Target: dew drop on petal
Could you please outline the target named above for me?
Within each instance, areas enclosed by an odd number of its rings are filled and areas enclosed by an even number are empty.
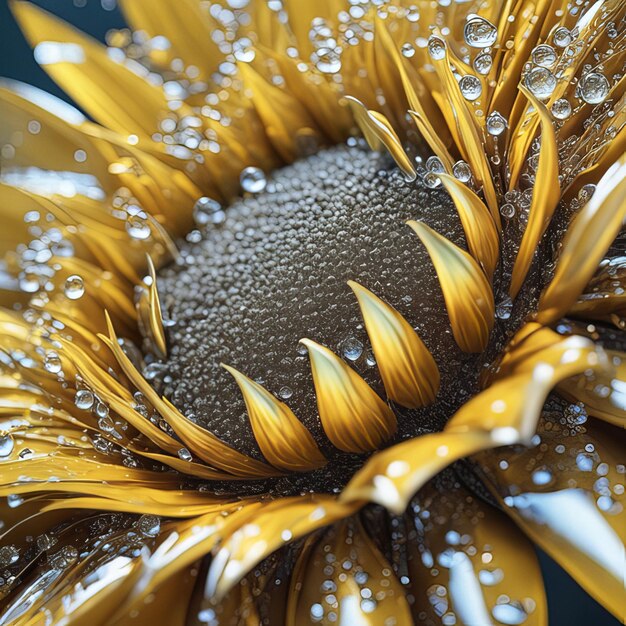
[[[257,167],[250,166],[243,169],[240,175],[240,183],[243,190],[249,193],[254,193],[254,194],[262,192],[266,188],[267,180],[264,171]]]
[[[459,87],[464,98],[469,101],[473,101],[479,98],[482,93],[482,86],[480,80],[476,77],[472,75],[464,75],[459,82]]]
[[[459,160],[454,164],[452,169],[454,177],[463,182],[468,182],[471,178],[472,174],[469,164],[462,160]]]
[[[491,46],[496,42],[498,34],[497,28],[489,21],[477,15],[470,16],[464,27],[464,37],[465,41],[469,46],[477,48],[486,48]]]
[[[568,28],[564,27],[560,27],[555,30],[553,37],[553,41],[556,46],[561,47],[565,47],[569,45],[573,40],[572,33]]]
[[[493,61],[492,56],[487,52],[482,52],[476,56],[473,62],[473,66],[476,71],[481,75],[485,75],[489,73],[492,67]]]
[[[75,399],[75,403],[76,407],[82,410],[89,410],[93,407],[95,400],[95,396],[91,391],[87,390],[79,390],[76,394]]]
[[[0,437],[0,458],[7,457],[11,454],[14,448],[14,442],[13,438],[8,435]]]
[[[137,522],[137,527],[142,534],[147,537],[155,537],[159,535],[160,529],[160,518],[154,515],[146,514],[141,516]]]
[[[486,119],[486,125],[487,131],[490,135],[495,136],[501,135],[506,129],[508,125],[507,121],[498,111],[494,111],[488,115]]]
[[[552,95],[557,84],[557,79],[551,71],[544,67],[535,67],[525,75],[524,81],[526,86],[532,94],[540,100],[546,100]]]
[[[548,68],[554,65],[557,59],[557,54],[553,47],[547,44],[543,44],[536,47],[532,52],[532,60],[536,65]]]
[[[56,374],[60,372],[62,368],[62,363],[60,358],[56,352],[52,351],[48,351],[44,358],[44,367],[48,372]]]
[[[610,90],[610,86],[608,80],[604,75],[597,72],[592,72],[584,75],[578,86],[578,92],[579,96],[585,103],[594,105],[602,103],[607,97]]]
[[[552,115],[557,119],[562,120],[567,119],[571,115],[572,109],[570,104],[568,100],[564,98],[557,99],[552,105],[551,108]]]
[[[71,300],[76,300],[80,298],[84,295],[85,291],[84,281],[82,277],[75,274],[71,275],[66,279],[64,287],[64,293],[67,298]]]
[[[131,237],[132,238],[138,240],[145,240],[149,238],[151,234],[151,230],[149,225],[146,220],[140,213],[136,215],[129,215],[126,221],[126,230]]]

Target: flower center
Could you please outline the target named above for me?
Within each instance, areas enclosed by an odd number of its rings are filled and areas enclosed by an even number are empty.
[[[160,271],[158,282],[164,316],[173,322],[167,329],[169,352],[166,362],[149,364],[149,378],[182,412],[242,452],[258,457],[258,451],[238,384],[219,364],[226,363],[258,382],[286,403],[312,434],[330,463],[316,474],[324,490],[339,488],[364,459],[334,449],[324,434],[319,420],[309,358],[299,340],[305,336],[331,349],[363,377],[384,400],[386,396],[358,306],[347,280],[356,280],[399,311],[414,328],[436,360],[442,378],[437,400],[429,406],[411,411],[392,404],[398,420],[398,433],[389,443],[440,429],[457,408],[476,392],[486,356],[463,353],[454,341],[437,275],[425,249],[405,221],[419,219],[461,247],[466,248],[462,226],[452,202],[443,190],[426,188],[420,181],[408,182],[389,160],[356,146],[337,146],[278,170],[267,181],[255,179],[257,192],[237,201],[200,230],[192,231],[184,242],[178,262]],[[303,476],[289,483],[301,490]]]

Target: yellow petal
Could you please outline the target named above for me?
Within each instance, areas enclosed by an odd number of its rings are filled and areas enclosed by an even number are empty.
[[[468,456],[493,445],[489,433],[478,430],[465,432],[436,433],[420,436],[393,446],[372,456],[354,476],[342,492],[340,500],[344,502],[357,502],[363,500],[378,503],[397,515],[403,513],[414,494],[431,478],[456,460]]]
[[[464,404],[446,424],[445,432],[471,432],[481,428],[487,430],[495,444],[506,445],[516,443],[529,444],[535,432],[537,422],[547,395],[557,383],[569,377],[594,369],[602,370],[609,366],[604,352],[591,341],[579,336],[561,338],[557,336],[557,342],[519,361],[516,367],[506,376],[497,380],[489,387]]]
[[[12,9],[23,31],[39,58],[45,69],[75,101],[101,123],[126,135],[139,132],[149,137],[157,128],[159,117],[168,111],[167,104],[163,92],[123,65],[112,60],[107,54],[105,47],[29,2],[13,1]]]
[[[282,498],[262,505],[253,518],[247,521],[232,533],[222,544],[212,561],[207,579],[206,590],[207,595],[221,598],[246,574],[257,564],[278,548],[318,529],[350,515],[359,508],[361,504],[346,504],[338,503],[335,497],[321,494],[310,496],[300,496],[293,498]]]
[[[120,7],[133,29],[146,32],[150,37],[165,36],[172,47],[172,57],[182,59],[186,66],[196,66],[203,78],[208,79],[210,75],[224,58],[210,34],[218,28],[218,24],[213,21],[207,8],[203,10],[202,5],[194,0],[180,0],[175,3],[164,0],[121,0]]]
[[[416,177],[416,171],[410,159],[404,150],[398,136],[389,122],[383,114],[366,108],[360,101],[348,95],[347,100],[358,124],[371,149],[378,150],[384,146],[405,175],[408,181],[413,181]]]
[[[139,321],[145,334],[150,340],[153,347],[161,359],[167,358],[167,348],[161,308],[158,292],[155,267],[151,257],[147,254],[148,268],[150,279],[150,284],[143,288],[139,297],[136,303]]]
[[[606,421],[621,428],[626,428],[626,353],[608,350],[607,355],[614,372],[595,372],[562,381],[558,386],[559,394],[573,402],[582,402],[586,411],[589,415]]]
[[[533,195],[529,211],[528,223],[524,232],[517,257],[514,265],[509,292],[512,298],[517,295],[530,268],[537,247],[550,221],[560,199],[559,162],[558,150],[552,117],[545,105],[523,86],[519,86],[520,90],[524,93],[538,112],[541,125],[541,145],[537,170],[535,175]]]
[[[396,310],[365,288],[353,281],[348,281],[358,300],[377,363],[388,397],[395,402],[409,408],[417,408],[433,402],[439,388],[440,375],[434,359],[413,328]]]
[[[354,517],[337,524],[320,537],[312,537],[300,553],[292,575],[287,605],[286,626],[303,626],[311,624],[330,624],[329,613],[334,614],[337,623],[348,623],[360,626],[376,626],[388,622],[400,626],[411,626],[413,622],[405,593],[391,566],[372,541],[358,518]],[[314,613],[318,606],[322,615]],[[332,561],[327,560],[328,555],[333,555]],[[345,563],[351,564],[347,569]]]
[[[394,414],[391,410],[360,376],[330,350],[308,339],[300,340],[308,349],[317,399],[318,410],[324,431],[332,443],[338,448],[346,452],[360,453],[375,450],[395,433],[397,422]]]
[[[438,275],[455,339],[461,349],[467,352],[482,352],[485,348],[494,324],[495,306],[491,287],[480,267],[470,255],[421,222],[409,221],[408,225],[414,230],[427,249]]]
[[[288,471],[309,471],[324,466],[326,461],[308,430],[297,418],[286,404],[278,400],[260,385],[230,366],[221,364],[234,377],[244,398],[254,435],[262,453],[273,466]]]
[[[107,321],[109,337],[101,336],[114,354],[124,373],[135,386],[170,425],[174,431],[191,451],[210,465],[242,477],[263,477],[275,475],[276,471],[265,464],[235,450],[207,430],[196,424],[184,416],[168,401],[160,397],[134,366],[119,345],[112,323],[107,315]]]
[[[622,620],[626,597],[624,574],[626,531],[626,513],[621,492],[614,490],[613,485],[623,484],[624,431],[598,421],[590,421],[582,428],[573,424],[566,414],[567,402],[558,408],[553,403],[544,414],[538,433],[541,444],[528,449],[506,448],[480,455],[479,461],[485,483],[504,509],[529,537],[561,565],[580,585],[618,618]]]
[[[538,320],[543,324],[550,324],[566,314],[593,275],[600,261],[621,227],[626,215],[626,156],[622,156],[601,179],[591,199],[575,217],[566,234],[553,279],[542,295],[539,304]]]
[[[506,615],[514,615],[527,626],[547,626],[547,605],[541,571],[533,546],[509,518],[457,483],[446,481],[445,486],[432,481],[418,493],[412,503],[415,513],[411,510],[405,515],[407,535],[400,535],[400,540],[407,538],[409,591],[415,596],[416,611],[425,611],[428,617],[423,622],[439,623],[442,613],[456,617],[456,623],[470,626],[506,623]],[[428,516],[420,515],[427,510]]]
[[[452,198],[462,223],[469,250],[473,257],[482,267],[488,279],[492,280],[499,258],[500,241],[497,229],[489,211],[480,198],[467,186],[448,174],[441,173],[437,175]]]

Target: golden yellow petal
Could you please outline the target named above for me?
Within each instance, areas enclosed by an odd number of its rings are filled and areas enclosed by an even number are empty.
[[[230,366],[221,364],[234,377],[244,398],[255,438],[265,458],[275,467],[288,471],[310,471],[324,466],[327,462],[310,433],[285,403],[278,400],[260,385]]]
[[[566,234],[553,279],[541,296],[539,306],[538,321],[543,324],[549,324],[564,316],[591,278],[599,263],[620,229],[626,215],[626,156],[622,156],[601,179],[591,199],[575,217]]]
[[[408,225],[414,230],[428,251],[438,275],[455,339],[461,349],[467,352],[480,352],[485,349],[494,324],[495,306],[491,287],[483,271],[470,255],[423,223],[409,220]]]
[[[218,24],[214,22],[208,10],[195,0],[178,0],[174,4],[168,0],[121,0],[120,7],[132,28],[147,33],[150,37],[165,36],[172,47],[171,57],[184,60],[186,66],[195,66],[200,72],[201,77],[208,79],[224,57],[210,34],[218,28]]]
[[[547,626],[547,605],[541,571],[533,546],[515,524],[502,513],[457,483],[446,482],[444,486],[432,481],[417,494],[412,504],[416,513],[409,511],[405,516],[408,536],[403,536],[407,538],[409,591],[415,598],[415,612],[426,612],[427,618],[420,621],[438,623],[442,613],[455,618],[457,624],[474,625],[500,624],[512,613],[527,626]],[[429,516],[419,514],[428,510]],[[415,522],[415,517],[419,518],[419,526]]]
[[[378,503],[397,515],[403,513],[414,494],[432,477],[450,464],[457,460],[494,445],[488,432],[477,429],[466,432],[453,432],[433,433],[417,437],[393,446],[372,456],[350,481],[341,494],[340,500],[344,502],[357,502],[363,500]]]
[[[541,125],[541,146],[537,170],[535,175],[533,195],[529,211],[528,223],[524,232],[513,270],[509,292],[512,298],[517,295],[530,268],[537,247],[550,221],[560,199],[559,164],[558,150],[552,116],[545,105],[523,86],[518,87],[526,96],[538,112]]]
[[[626,556],[626,516],[623,493],[612,486],[623,483],[624,431],[599,421],[588,421],[583,428],[573,425],[561,409],[547,408],[537,434],[542,444],[529,448],[511,448],[496,450],[480,455],[479,461],[485,483],[502,507],[532,540],[550,555],[589,593],[619,619],[623,619],[626,596],[624,585],[624,564]]]
[[[358,124],[371,149],[379,150],[384,146],[405,175],[408,181],[413,181],[416,177],[416,172],[411,160],[404,150],[397,134],[385,116],[377,111],[369,110],[356,98],[349,96],[347,100]]]
[[[448,174],[441,173],[438,177],[452,198],[462,223],[469,250],[473,257],[480,264],[489,280],[493,280],[493,275],[498,263],[499,255],[500,241],[497,228],[488,209],[479,197],[467,186]]]
[[[242,477],[264,477],[275,475],[276,471],[265,464],[235,450],[208,431],[185,417],[170,403],[165,399],[160,397],[150,385],[136,369],[120,347],[111,322],[107,315],[107,321],[109,337],[101,336],[102,340],[106,342],[118,361],[124,373],[135,386],[170,425],[174,431],[194,454],[212,466]]]
[[[102,45],[31,3],[14,0],[11,7],[24,33],[32,46],[39,50],[39,56],[47,71],[77,103],[101,123],[123,134],[140,133],[149,137],[156,131],[160,116],[168,111],[167,103],[161,90],[123,65],[112,60]]]
[[[443,57],[432,61],[443,88],[443,92],[448,99],[451,113],[448,117],[447,122],[450,128],[456,127],[457,144],[465,159],[471,167],[474,177],[483,187],[485,198],[495,224],[499,227],[500,217],[497,198],[483,141],[480,136],[474,112],[469,109],[466,101],[461,93],[459,85],[450,68],[450,57],[447,44],[440,38],[432,36],[430,40],[436,40],[445,50]]]
[[[361,453],[375,450],[395,433],[397,422],[393,412],[360,376],[330,350],[308,339],[300,340],[308,349],[317,399],[318,412],[326,435],[335,446],[345,452]]]
[[[411,626],[413,622],[405,593],[392,568],[370,538],[357,516],[338,523],[320,537],[312,536],[298,556],[291,579],[285,624],[289,626],[301,626],[316,624],[348,623],[360,626],[377,626],[387,622],[402,626]],[[314,612],[319,606],[321,615]],[[332,561],[328,561],[328,555],[333,555]],[[367,595],[362,594],[367,588]]]
[[[314,140],[319,139],[315,131],[316,125],[307,111],[294,96],[286,90],[278,87],[265,80],[249,63],[239,63],[238,68],[247,89],[251,92],[254,106],[264,124],[265,131],[276,150],[286,162],[290,162],[299,156],[299,150],[296,144],[297,140],[306,130]]]
[[[220,599],[253,567],[278,548],[314,531],[349,516],[360,507],[359,503],[339,503],[334,496],[317,494],[310,496],[301,496],[293,498],[282,498],[262,505],[253,518],[245,522],[223,541],[219,550],[214,556],[207,579],[206,591],[207,595]]]
[[[626,353],[607,349],[607,356],[614,372],[595,372],[562,381],[557,388],[561,396],[573,402],[582,402],[587,413],[591,416],[604,420],[609,423],[622,428],[626,428]]]
[[[433,402],[439,388],[440,375],[435,360],[410,324],[393,308],[364,287],[353,281],[348,281],[358,300],[380,373],[384,383],[387,395],[391,400],[409,408],[424,406]]]
[[[149,277],[150,281],[146,288],[143,287],[140,295],[136,302],[136,306],[138,314],[138,319],[144,333],[150,340],[153,347],[156,351],[158,356],[164,360],[167,356],[167,346],[164,328],[161,307],[158,292],[155,267],[151,257],[147,255]]]
[[[557,383],[569,377],[591,370],[602,370],[608,367],[606,356],[592,341],[579,336],[557,337],[557,341],[545,349],[537,351],[518,362],[516,367],[507,375],[497,380],[489,387],[465,403],[447,423],[444,432],[471,432],[478,429],[483,429],[489,432],[494,444],[507,445],[515,443],[529,444],[535,432],[537,421],[547,395]]]

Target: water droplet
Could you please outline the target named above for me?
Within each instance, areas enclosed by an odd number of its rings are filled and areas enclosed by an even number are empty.
[[[491,46],[496,42],[498,34],[497,28],[489,21],[477,15],[473,15],[468,18],[464,28],[464,37],[465,41],[469,46],[477,48],[486,48]]]
[[[282,386],[278,394],[281,399],[286,400],[293,396],[293,392],[291,388],[287,386]]]
[[[472,75],[464,75],[459,82],[459,87],[464,98],[469,101],[473,101],[480,97],[482,93],[482,86],[480,80],[476,77]]]
[[[526,74],[524,81],[526,86],[534,96],[541,100],[546,100],[551,96],[557,84],[557,79],[549,69],[542,67],[536,67]]]
[[[340,347],[342,353],[347,359],[351,361],[355,361],[362,355],[363,351],[363,344],[357,339],[353,337],[347,337],[342,343]]]
[[[479,571],[479,580],[482,585],[488,586],[492,586],[497,584],[503,580],[504,576],[503,570],[499,568],[491,570],[484,569]]]
[[[453,166],[452,170],[454,175],[459,181],[464,182],[469,182],[471,178],[472,174],[470,167],[465,161],[459,159]]]
[[[538,486],[543,486],[548,485],[553,481],[553,476],[550,470],[546,467],[542,467],[536,469],[532,474],[532,480],[534,484]]]
[[[199,226],[204,226],[210,223],[222,223],[225,216],[224,212],[220,203],[215,200],[208,197],[201,197],[195,204],[193,208],[193,216],[195,223]]]
[[[560,27],[555,30],[553,37],[553,41],[556,46],[561,47],[566,47],[571,43],[573,39],[571,31],[565,27]]]
[[[513,306],[513,302],[510,297],[506,296],[497,304],[496,309],[496,316],[500,319],[505,320],[510,318]]]
[[[84,295],[85,291],[84,281],[82,277],[74,274],[75,275],[71,275],[66,279],[64,287],[64,293],[67,298],[71,300],[76,300],[80,298]]]
[[[571,115],[572,109],[570,104],[568,100],[564,98],[557,99],[552,105],[551,111],[553,115],[556,119],[562,120],[566,119]]]
[[[135,215],[129,215],[126,221],[126,230],[131,237],[132,238],[138,240],[145,240],[149,238],[151,234],[151,230],[149,225],[147,222],[147,216],[142,212]]]
[[[532,52],[532,60],[536,65],[548,68],[554,65],[557,59],[557,54],[553,47],[547,44],[543,44],[536,47]]]
[[[14,442],[13,438],[8,435],[0,437],[0,457],[8,457],[12,452],[14,448]]]
[[[56,352],[52,351],[48,351],[44,358],[44,366],[47,371],[55,374],[60,372],[62,368],[62,363],[60,358]]]
[[[431,172],[427,172],[423,177],[424,184],[428,187],[434,189],[441,186],[441,180],[435,173]]]
[[[496,604],[492,610],[492,615],[497,621],[508,626],[518,626],[524,623],[527,619],[528,615],[524,609],[520,604],[511,602],[512,603]]]
[[[160,529],[160,518],[154,515],[146,514],[141,516],[137,522],[137,527],[142,534],[147,537],[155,537],[159,535]]]
[[[592,72],[583,76],[578,86],[577,94],[585,103],[594,105],[601,103],[607,98],[610,90],[610,86],[608,81],[604,75],[596,72]]]
[[[7,545],[0,547],[0,567],[5,567],[10,565],[16,562],[19,558],[19,550],[15,546],[11,545]]]
[[[112,419],[112,418],[108,416],[103,416],[98,421],[98,425],[101,430],[106,433],[109,433],[115,430],[115,424]]]
[[[75,396],[75,403],[76,407],[82,410],[90,410],[95,402],[95,396],[91,391],[87,390],[78,390]]]
[[[492,67],[493,60],[491,55],[487,52],[482,52],[478,54],[474,60],[473,65],[474,69],[481,75],[487,75],[490,71]]]
[[[244,191],[251,193],[260,193],[266,188],[267,180],[264,172],[260,168],[250,166],[243,169],[240,175],[240,183]]]
[[[508,203],[501,205],[500,211],[501,215],[507,219],[511,219],[515,214],[515,206],[512,204]]]
[[[586,204],[592,197],[595,192],[596,188],[596,184],[589,184],[582,186],[577,195],[578,200],[582,204]]]
[[[499,136],[505,131],[508,126],[507,121],[498,111],[494,111],[488,115],[486,119],[486,125],[487,131],[490,135],[495,136]]]
[[[415,49],[412,44],[408,43],[406,43],[402,45],[401,51],[403,55],[404,56],[408,58],[414,57],[415,53]]]
[[[191,454],[187,448],[182,448],[178,451],[178,455],[180,459],[188,462],[192,461],[192,457],[193,458]]]
[[[446,45],[444,41],[440,38],[435,36],[431,36],[428,41],[428,46],[427,44],[428,51],[432,59],[436,60],[440,60],[444,58],[446,53]]]
[[[445,173],[445,168],[440,158],[436,156],[432,156],[427,159],[426,164],[426,169],[430,172],[437,174],[438,173]]]

